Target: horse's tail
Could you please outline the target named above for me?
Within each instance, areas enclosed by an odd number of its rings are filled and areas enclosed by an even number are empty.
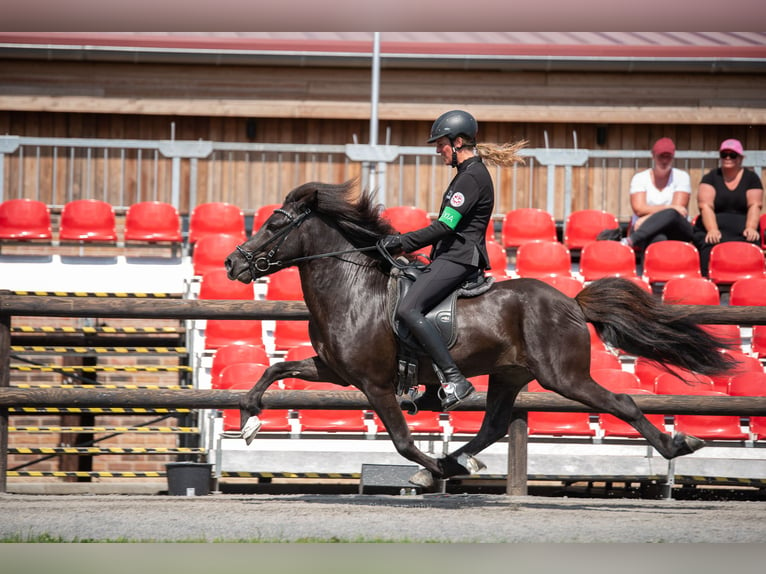
[[[723,373],[737,364],[719,349],[732,348],[731,343],[711,335],[690,319],[687,314],[677,306],[666,306],[630,280],[619,278],[604,278],[590,283],[574,299],[579,303],[587,321],[592,323],[602,340],[631,354],[642,356],[662,364],[669,364],[707,375]]]

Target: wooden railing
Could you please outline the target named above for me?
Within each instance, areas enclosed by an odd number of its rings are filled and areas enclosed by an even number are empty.
[[[13,316],[96,317],[178,319],[271,319],[304,320],[310,317],[303,301],[248,301],[85,298],[79,297],[22,296],[0,291],[0,492],[6,492],[9,407],[106,407],[183,408],[239,408],[242,392],[219,390],[157,390],[150,393],[140,390],[118,389],[26,389],[10,387],[10,325]],[[526,415],[527,411],[596,412],[581,404],[552,394],[522,393],[517,400],[515,411],[509,430],[509,445],[507,493],[513,495],[526,494],[527,470],[527,436]],[[634,396],[636,403],[646,414],[711,414],[753,416],[766,416],[766,397],[642,396]],[[286,409],[364,409],[370,407],[361,393],[350,391],[267,391],[263,400],[265,408]],[[727,307],[686,305],[683,310],[699,324],[736,324],[743,325],[766,324],[766,307]],[[462,404],[460,410],[484,410],[486,397],[483,393],[477,393]]]

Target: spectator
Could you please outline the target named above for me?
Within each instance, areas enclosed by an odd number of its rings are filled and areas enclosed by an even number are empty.
[[[713,246],[721,242],[734,241],[760,242],[759,219],[763,201],[763,188],[761,180],[753,171],[744,169],[742,165],[744,156],[742,143],[735,139],[727,139],[719,146],[720,166],[710,171],[702,178],[698,191],[698,202],[700,214],[694,226],[694,242],[700,254],[700,262],[702,275],[707,277],[710,255]]]
[[[652,148],[653,167],[634,174],[630,187],[630,197],[633,214],[627,237],[621,241],[641,251],[652,243],[665,240],[693,241],[693,228],[688,219],[688,206],[691,194],[690,175],[685,171],[672,167],[676,149],[673,141],[669,138],[663,137],[655,142]]]

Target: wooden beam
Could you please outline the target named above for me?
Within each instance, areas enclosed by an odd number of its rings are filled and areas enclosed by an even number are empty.
[[[84,110],[102,114],[175,115],[182,116],[369,120],[369,102],[330,100],[191,98],[187,99],[74,96],[49,96],[40,94],[24,96],[0,95],[0,109],[33,112],[80,113]],[[485,122],[549,123],[678,124],[704,124],[759,125],[766,124],[766,109],[742,106],[701,105],[588,105],[584,104],[562,105],[516,105],[505,103],[501,105],[472,104],[470,110]],[[430,103],[391,103],[381,102],[378,109],[379,120],[388,121],[433,121],[434,105],[441,107],[455,106],[456,102]]]
[[[0,407],[18,407],[105,408],[116,407],[218,409],[239,408],[241,399],[246,395],[246,391],[215,390],[176,390],[92,389],[65,389],[61,388],[37,389],[8,387],[0,389]],[[697,396],[691,395],[635,395],[634,399],[641,410],[648,414],[696,414],[761,416],[766,415],[766,397]],[[267,391],[262,400],[265,409],[331,409],[346,410],[369,409],[370,405],[363,393],[355,389],[332,391]],[[518,398],[514,408],[523,411],[573,412],[600,412],[575,401],[566,399],[554,393],[536,393],[522,392]],[[458,410],[476,411],[485,410],[486,393],[476,393],[459,405]]]

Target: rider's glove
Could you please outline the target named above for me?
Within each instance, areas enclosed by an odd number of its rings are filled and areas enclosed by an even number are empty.
[[[388,235],[381,238],[380,242],[380,246],[387,251],[392,254],[396,254],[402,251],[402,244],[401,235]]]

